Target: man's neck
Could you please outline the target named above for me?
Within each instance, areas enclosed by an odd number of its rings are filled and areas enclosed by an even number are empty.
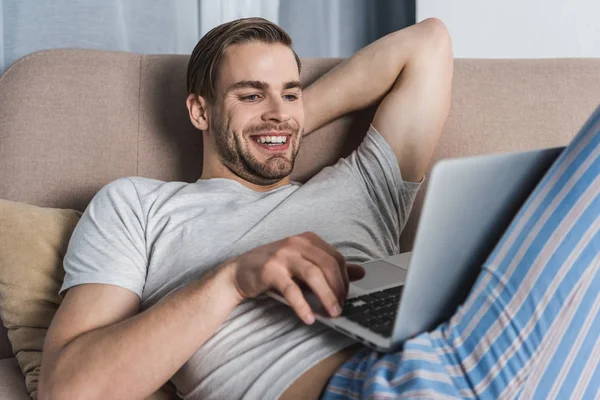
[[[198,179],[202,180],[206,180],[216,178],[228,179],[233,180],[238,182],[244,186],[254,191],[259,192],[265,192],[270,191],[283,186],[287,185],[291,183],[289,176],[288,176],[277,182],[273,184],[267,185],[260,185],[249,182],[242,178],[228,171],[230,173],[211,173],[208,171],[203,171],[202,176]]]

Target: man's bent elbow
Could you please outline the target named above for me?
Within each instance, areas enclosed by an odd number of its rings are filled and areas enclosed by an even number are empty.
[[[452,56],[452,40],[448,29],[446,25],[442,20],[435,18],[428,18],[418,23],[423,27],[424,45],[425,48],[431,49],[439,54],[443,54]]]
[[[445,23],[441,19],[435,18],[428,18],[418,23],[418,24],[424,27],[429,33],[435,37],[443,38],[448,39],[450,38],[450,34],[448,29]]]

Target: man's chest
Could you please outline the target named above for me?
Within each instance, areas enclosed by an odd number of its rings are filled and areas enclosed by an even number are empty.
[[[147,242],[148,266],[144,297],[160,293],[165,294],[170,290],[201,276],[227,260],[265,244],[308,231],[314,232],[337,249],[351,262],[364,262],[376,255],[393,251],[377,210],[361,199],[343,199],[325,201],[316,196],[302,201],[288,198],[277,202],[242,201],[167,207],[148,221],[146,232]]]

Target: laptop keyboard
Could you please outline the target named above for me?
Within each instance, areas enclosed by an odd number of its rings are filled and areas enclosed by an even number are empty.
[[[391,336],[395,320],[398,307],[398,303],[402,295],[403,285],[390,288],[358,297],[352,298],[345,301],[341,317],[345,317],[357,323],[366,328],[383,336]]]

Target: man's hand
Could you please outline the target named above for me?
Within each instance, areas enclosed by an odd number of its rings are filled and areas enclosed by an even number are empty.
[[[314,233],[306,232],[299,235],[289,237],[254,249],[235,258],[227,265],[232,268],[231,278],[240,295],[240,300],[256,297],[270,289],[276,289],[283,295],[299,317],[310,325],[314,320],[312,310],[304,297],[297,281],[307,284],[317,296],[333,317],[338,316],[342,305],[348,294],[349,281],[361,279],[366,272],[360,265],[346,264],[343,257],[336,249]]]

